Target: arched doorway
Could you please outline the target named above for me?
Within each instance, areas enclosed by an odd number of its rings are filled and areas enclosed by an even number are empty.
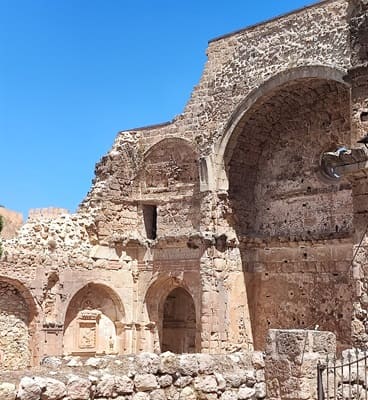
[[[63,346],[64,344],[64,354],[86,355],[105,354],[117,354],[122,352],[122,320],[124,316],[123,306],[119,298],[116,293],[105,285],[90,283],[77,292],[71,300],[66,313]]]
[[[31,335],[30,325],[35,314],[34,302],[30,303],[30,294],[19,282],[6,280],[0,280],[0,368],[12,370],[28,367],[32,364],[32,350],[30,345]]]
[[[195,345],[196,337],[196,319],[194,302],[190,294],[185,289],[178,287],[171,291],[165,300],[163,310],[162,339],[162,351],[170,351],[174,353],[193,353],[196,349]]]
[[[184,280],[162,274],[156,278],[148,288],[145,296],[142,319],[148,319],[154,326],[153,337],[149,338],[152,342],[152,348],[157,352],[170,351],[176,353],[195,352],[197,353],[201,351],[201,308],[199,288],[196,284],[199,278],[196,274],[189,276]]]

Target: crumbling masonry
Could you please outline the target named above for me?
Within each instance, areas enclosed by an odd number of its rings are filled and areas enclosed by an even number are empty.
[[[368,345],[368,233],[368,179],[366,166],[368,150],[357,142],[368,130],[368,5],[366,0],[334,0],[323,2],[278,18],[210,41],[203,75],[183,112],[169,123],[119,133],[111,150],[97,165],[93,185],[76,214],[34,212],[16,236],[3,242],[4,252],[0,262],[0,357],[2,368],[9,369],[37,364],[42,357],[66,355],[130,354],[144,351],[159,352],[220,354],[241,350],[264,350],[268,328],[318,328],[336,333],[338,348]]]

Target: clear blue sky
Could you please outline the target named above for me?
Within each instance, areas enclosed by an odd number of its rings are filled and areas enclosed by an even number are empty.
[[[206,58],[205,53],[208,40],[312,3],[307,0],[176,0],[0,0],[0,204],[23,213],[26,218],[29,208],[54,206],[75,210],[90,188],[95,163],[109,150],[118,131],[136,127],[168,121],[183,110],[194,85],[198,83]]]

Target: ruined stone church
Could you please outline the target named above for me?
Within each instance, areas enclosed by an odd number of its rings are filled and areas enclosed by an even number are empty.
[[[335,332],[339,349],[355,345],[368,346],[368,179],[367,172],[368,150],[360,141],[368,131],[368,4],[366,0],[327,0],[266,22],[211,40],[202,76],[183,112],[168,123],[120,132],[109,152],[97,163],[92,187],[75,214],[54,210],[34,210],[15,236],[2,241],[3,253],[0,260],[0,368],[10,369],[36,365],[44,356],[126,354],[144,352],[203,353],[220,354],[241,350],[264,350],[268,328],[318,329]]]

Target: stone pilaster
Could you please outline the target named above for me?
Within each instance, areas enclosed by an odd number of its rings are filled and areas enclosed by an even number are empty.
[[[317,365],[319,361],[324,361],[327,355],[333,357],[336,351],[336,339],[334,334],[330,332],[326,332],[305,330],[272,330],[268,332],[265,363],[265,374],[267,386],[267,398],[270,400],[293,399],[317,399]]]

